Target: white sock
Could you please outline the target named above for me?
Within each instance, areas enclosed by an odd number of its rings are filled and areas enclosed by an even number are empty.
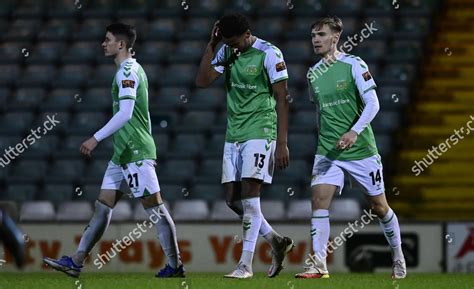
[[[327,270],[326,262],[327,252],[327,245],[329,238],[330,229],[329,218],[329,214],[328,210],[324,209],[318,209],[313,211],[312,215],[311,224],[311,233],[313,248],[314,253],[316,257],[314,261],[318,264],[315,265],[318,267],[322,267],[321,269]]]
[[[256,243],[259,233],[262,221],[262,215],[260,205],[260,197],[254,197],[256,198],[242,199],[242,203],[244,211],[243,220],[243,251],[242,256],[240,262],[244,263],[248,268],[252,268],[252,264],[251,259],[248,258],[249,253],[245,253],[245,259],[244,256],[245,251],[251,252],[252,257],[255,250]]]
[[[276,246],[278,242],[282,239],[282,236],[277,233],[266,220],[262,213],[262,219],[261,226],[259,231],[259,235],[263,237],[267,242],[271,244],[272,247]],[[228,205],[232,210],[238,214],[240,219],[242,220],[243,216],[243,206],[241,200],[237,201],[233,201],[229,204]]]
[[[391,208],[390,208],[386,215],[381,219],[379,217],[379,222],[381,227],[388,242],[392,250],[393,260],[403,260],[404,258],[401,245],[401,240],[400,229],[397,216]]]
[[[77,265],[82,265],[84,262],[84,260],[90,252],[94,246],[100,239],[106,230],[110,222],[113,210],[111,208],[99,201],[95,201],[95,209],[94,214],[84,232],[82,236],[78,247],[76,253],[72,256],[73,262]]]
[[[239,262],[239,264],[242,263],[246,265],[248,270],[251,272],[253,272],[252,269],[252,263],[254,252],[249,251],[245,250],[243,250],[242,253],[241,258]]]
[[[157,233],[160,244],[164,252],[167,257],[168,263],[172,268],[176,268],[181,265],[181,262],[179,250],[177,242],[176,231],[175,225],[169,213],[163,203],[158,206],[146,209],[147,213],[151,216],[152,215],[158,215],[158,220],[156,224]]]
[[[271,244],[272,248],[273,248],[278,245],[278,243],[282,240],[282,236],[277,233],[266,220],[262,213],[262,219],[261,226],[259,231],[259,235],[261,235],[267,242]]]

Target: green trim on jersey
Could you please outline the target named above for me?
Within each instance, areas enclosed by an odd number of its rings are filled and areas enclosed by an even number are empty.
[[[124,97],[120,97],[119,100],[129,99],[134,100],[136,100],[136,97],[130,96],[122,96]]]
[[[148,106],[148,82],[146,74],[140,64],[135,61],[129,59],[126,63],[121,65],[115,75],[112,85],[113,115],[119,111],[119,100],[130,99],[135,100],[134,110],[131,118],[123,127],[113,134],[114,153],[112,157],[112,162],[118,165],[122,165],[147,159],[156,159],[156,147],[151,132],[151,123]],[[125,94],[119,97],[121,91],[124,93],[136,94],[136,96]],[[126,68],[131,68],[128,74],[123,73]]]
[[[373,132],[370,124],[358,135],[356,143],[349,150],[340,150],[336,149],[336,144],[342,135],[350,130],[359,118],[365,106],[359,91],[366,92],[376,87],[375,83],[372,78],[368,73],[368,69],[364,62],[358,57],[346,54],[340,54],[332,65],[327,65],[320,61],[309,70],[308,75],[308,84],[315,104],[319,106],[320,127],[319,128],[319,139],[316,153],[327,157],[334,160],[357,160],[367,158],[377,154],[378,152]],[[366,71],[367,75],[361,72]]]

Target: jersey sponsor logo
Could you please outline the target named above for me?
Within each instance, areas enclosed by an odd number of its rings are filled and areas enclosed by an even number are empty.
[[[337,100],[332,102],[324,103],[322,104],[322,108],[335,106],[348,103],[351,101],[348,99],[339,99]]]
[[[231,87],[236,87],[242,89],[250,89],[254,90],[258,87],[255,85],[239,83],[236,83],[232,82],[231,85]]]
[[[277,72],[279,72],[285,70],[286,68],[285,62],[282,61],[282,62],[277,63],[275,67]]]
[[[367,81],[371,79],[372,79],[372,77],[370,73],[368,72],[370,71],[367,71],[362,74],[362,75],[365,81]]]
[[[255,65],[249,65],[245,68],[245,72],[249,75],[257,75],[258,73],[257,66]]]
[[[135,81],[133,80],[122,80],[122,88],[126,88],[128,87],[133,89],[135,85]]]

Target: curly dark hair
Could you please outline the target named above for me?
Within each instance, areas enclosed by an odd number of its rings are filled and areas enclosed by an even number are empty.
[[[248,19],[243,15],[239,13],[230,13],[232,14],[227,14],[220,18],[218,26],[219,26],[220,32],[223,37],[228,38],[235,36],[239,36],[246,32],[246,31],[250,29],[250,25]]]

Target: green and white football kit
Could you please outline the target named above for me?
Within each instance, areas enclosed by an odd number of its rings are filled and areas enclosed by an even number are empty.
[[[276,146],[277,118],[275,107],[276,101],[273,95],[272,84],[287,79],[288,75],[283,56],[280,50],[272,44],[258,38],[249,49],[241,53],[236,53],[234,49],[224,44],[217,53],[212,62],[214,69],[219,73],[224,74],[227,93],[227,130],[224,148],[223,163],[222,183],[239,181],[243,178],[253,178],[261,180],[265,183],[271,183],[274,169],[274,155]]]
[[[121,63],[119,68],[115,75],[112,85],[113,115],[116,115],[124,100],[132,100],[134,103],[132,116],[122,127],[113,134],[114,153],[105,173],[102,184],[101,189],[119,190],[132,195],[137,198],[147,196],[159,192],[160,188],[157,176],[155,170],[156,148],[151,133],[151,124],[148,106],[148,81],[145,73],[142,67],[132,58],[128,58]],[[95,134],[100,135],[100,131]]]
[[[358,121],[366,105],[366,100],[369,95],[376,97],[374,90],[376,85],[369,71],[366,63],[358,57],[344,53],[340,53],[332,64],[325,64],[322,59],[312,67],[307,74],[310,96],[317,106],[319,111],[319,140],[313,168],[311,186],[319,184],[331,184],[337,186],[341,193],[344,183],[344,173],[349,174],[351,178],[361,185],[369,195],[377,195],[384,192],[383,169],[380,157],[378,153],[372,128],[368,122],[361,126]],[[344,150],[337,149],[336,144],[342,135],[352,129],[358,133],[357,140],[351,148]]]

